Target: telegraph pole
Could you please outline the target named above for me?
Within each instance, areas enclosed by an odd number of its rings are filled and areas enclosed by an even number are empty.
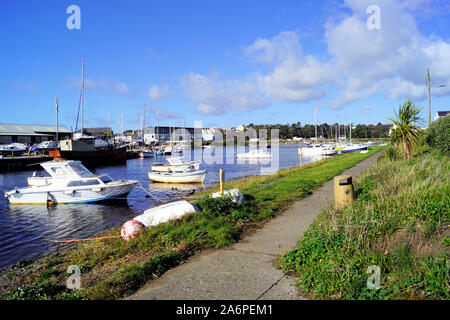
[[[431,103],[430,86],[430,73],[428,68],[427,71],[427,76],[428,94],[428,128],[431,124]]]

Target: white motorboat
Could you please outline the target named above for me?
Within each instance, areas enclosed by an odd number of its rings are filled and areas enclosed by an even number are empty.
[[[141,158],[145,158],[152,157],[154,156],[154,152],[150,149],[144,149],[140,151],[139,155]]]
[[[258,150],[250,150],[249,152],[245,153],[240,153],[236,154],[237,158],[244,159],[268,159],[272,158],[272,154],[271,153],[264,150]]]
[[[18,152],[24,152],[28,149],[26,145],[21,143],[10,143],[12,144],[5,145],[1,145],[0,147],[0,151],[4,151],[6,152],[8,151],[13,152],[11,151]]]
[[[38,186],[47,185],[51,183],[53,178],[50,176],[37,176],[37,173],[35,172],[34,171],[32,176],[27,178],[28,185],[31,186]]]
[[[151,166],[152,171],[155,172],[166,172],[178,170],[183,170],[189,168],[190,166],[194,166],[194,169],[199,170],[200,162],[201,161],[195,161],[187,162],[185,158],[183,157],[169,157],[171,158],[167,158],[168,163],[170,164],[158,163],[153,163]]]
[[[139,182],[136,180],[114,180],[107,174],[94,174],[84,167],[80,161],[51,161],[40,164],[50,175],[45,181],[42,177],[33,177],[36,179],[31,179],[32,186],[20,188],[5,192],[5,196],[11,204],[36,204],[59,203],[81,203],[99,201],[122,196],[126,196],[134,187]]]
[[[172,153],[173,147],[171,146],[164,146],[162,151],[163,155],[171,155]]]
[[[337,154],[337,150],[330,146],[326,146],[318,144],[310,144],[312,145],[303,146],[298,149],[298,152],[300,156],[300,152],[303,156],[310,157],[331,156]]]
[[[189,168],[182,170],[178,169],[172,172],[148,172],[149,179],[156,182],[171,183],[203,183],[206,174],[206,170],[196,170],[193,165]]]
[[[37,145],[37,149],[43,150],[50,149],[54,149],[58,148],[58,144],[56,142],[52,141],[44,141]]]

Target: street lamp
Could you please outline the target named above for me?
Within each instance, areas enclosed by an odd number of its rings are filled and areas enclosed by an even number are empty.
[[[428,68],[427,71],[427,75],[428,93],[428,128],[431,124],[431,103],[430,86],[430,73]],[[447,85],[445,84],[440,84],[442,85],[432,86],[435,87],[444,87]]]

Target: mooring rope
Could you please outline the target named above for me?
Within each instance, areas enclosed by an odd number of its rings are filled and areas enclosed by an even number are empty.
[[[120,235],[116,235],[114,236],[109,236],[99,237],[89,238],[79,239],[61,240],[56,240],[50,239],[50,241],[58,243],[67,243],[71,242],[88,241],[93,240],[108,239],[121,237]]]
[[[164,201],[164,200],[157,197],[152,194],[143,187],[139,181],[138,182],[138,187],[139,187],[146,193],[150,196],[159,201]]]

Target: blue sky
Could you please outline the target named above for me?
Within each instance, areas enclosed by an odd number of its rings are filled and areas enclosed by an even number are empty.
[[[448,110],[450,90],[450,5],[445,1],[380,1],[372,0],[324,1],[212,0],[162,1],[50,1],[16,0],[0,2],[0,36],[2,40],[0,90],[1,123],[55,124],[55,98],[58,97],[60,107],[59,122],[68,128],[74,127],[80,91],[81,61],[85,55],[85,126],[107,126],[111,114],[111,124],[116,131],[120,129],[120,118],[123,111],[125,129],[135,129],[143,112],[143,104],[147,104],[147,123],[154,124],[157,110],[161,125],[182,125],[184,116],[187,125],[193,125],[193,120],[202,120],[204,127],[215,126],[228,128],[240,124],[314,122],[314,105],[318,105],[317,122],[385,123],[395,108],[408,97],[424,108],[423,117],[427,118],[426,69],[430,68],[432,86],[449,84],[443,88],[432,87],[432,115],[438,110]],[[81,9],[81,29],[68,30],[66,8],[74,3]],[[371,4],[380,8],[380,29],[367,29],[367,8]]]

